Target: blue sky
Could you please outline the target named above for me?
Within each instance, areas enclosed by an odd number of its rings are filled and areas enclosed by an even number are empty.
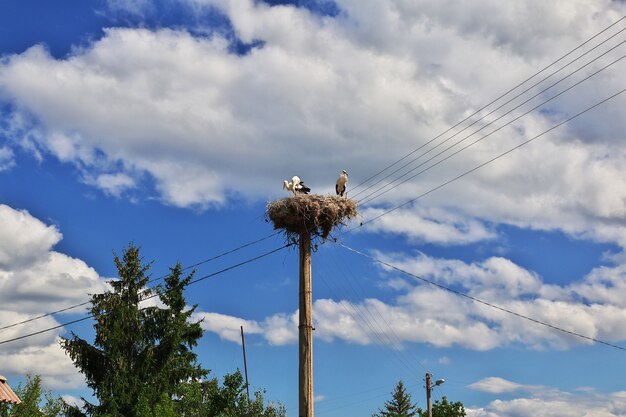
[[[196,268],[200,278],[284,245],[265,220],[266,203],[286,196],[281,181],[298,173],[315,192],[330,193],[341,169],[349,171],[348,195],[360,201],[360,219],[336,232],[337,242],[401,269],[393,269],[328,241],[313,256],[315,342],[314,347],[316,414],[324,416],[369,415],[383,405],[397,380],[404,379],[421,408],[425,406],[424,373],[447,379],[433,394],[464,402],[470,417],[517,416],[626,416],[623,350],[566,334],[470,300],[421,281],[414,276],[557,327],[626,348],[626,207],[625,97],[621,94],[555,129],[551,128],[625,89],[623,78],[626,5],[617,1],[476,1],[472,2],[315,0],[267,2],[246,0],[78,1],[49,2],[29,0],[0,2],[0,327],[82,302],[116,275],[111,256],[133,241],[153,263],[153,278],[161,277],[177,260],[189,266],[267,236],[262,241]],[[197,354],[216,377],[242,366],[239,326],[245,326],[251,384],[287,406],[289,416],[297,411],[297,253],[290,248],[190,286],[187,295],[206,331]],[[73,331],[89,340],[93,332],[88,321],[2,345],[0,371],[15,386],[28,373],[41,374],[45,385],[69,399],[88,394],[83,379],[58,347],[58,338]],[[0,342],[82,317],[80,309],[0,331]],[[573,49],[571,54],[498,102],[481,108]],[[363,181],[418,148],[409,158],[370,181]],[[384,179],[389,172],[414,159],[407,167]],[[480,138],[479,142],[451,157],[456,150]]]

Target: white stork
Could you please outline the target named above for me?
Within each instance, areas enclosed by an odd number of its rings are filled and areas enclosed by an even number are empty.
[[[342,172],[336,182],[336,194],[342,196],[346,193],[346,187],[348,180],[348,174],[346,170],[342,170]]]
[[[283,183],[283,189],[287,189],[289,191],[293,192],[294,195],[297,195],[298,193],[307,194],[312,190],[304,184],[298,176],[293,176],[291,182],[284,180]]]
[[[296,185],[294,185],[294,188],[297,193],[307,194],[312,190],[304,184],[305,183],[301,181]]]
[[[289,191],[294,193],[294,196],[296,193],[293,186],[293,182],[289,182],[286,180],[284,180],[283,183],[283,189],[287,189]]]

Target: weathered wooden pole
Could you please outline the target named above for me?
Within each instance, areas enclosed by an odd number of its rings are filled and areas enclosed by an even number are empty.
[[[319,236],[324,241],[329,235],[332,229],[342,224],[344,220],[355,218],[358,214],[357,203],[350,199],[339,196],[309,195],[300,194],[295,196],[268,203],[267,218],[273,222],[275,229],[281,229],[285,230],[288,241],[292,243],[299,238],[299,391],[299,417],[314,417],[313,376],[312,343],[313,335],[312,312],[311,236]]]
[[[311,235],[307,230],[301,230],[299,238],[299,323],[299,417],[314,417],[313,386],[312,345],[312,288],[311,265]]]

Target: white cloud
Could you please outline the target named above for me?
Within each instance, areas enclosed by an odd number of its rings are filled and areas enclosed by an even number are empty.
[[[87,184],[94,185],[108,194],[119,198],[125,190],[135,188],[137,182],[130,176],[123,173],[116,173],[114,174],[101,174],[94,178],[86,178],[85,181]]]
[[[491,230],[481,221],[452,213],[443,209],[435,208],[428,208],[417,205],[410,209],[402,209],[383,215],[386,210],[379,208],[367,208],[360,213],[365,220],[373,219],[380,216],[380,220],[374,222],[366,229],[370,232],[385,232],[405,235],[413,240],[444,245],[459,245],[475,243],[484,240],[493,239],[497,236],[495,232]]]
[[[34,345],[28,346],[18,352],[3,354],[0,360],[0,365],[5,373],[20,375],[28,374],[41,376],[44,386],[50,388],[75,388],[81,386],[84,382],[84,378],[77,369],[56,340],[53,343],[41,346]]]
[[[624,272],[622,267],[598,268],[579,281],[564,286],[545,284],[539,276],[504,258],[494,257],[473,263],[429,257],[423,254],[409,256],[377,254],[379,258],[424,279],[466,294],[491,305],[486,305],[411,278],[402,286],[396,287],[397,297],[385,302],[370,297],[354,303],[344,300],[318,299],[312,304],[316,338],[329,342],[337,339],[361,345],[383,344],[395,349],[402,349],[407,343],[425,343],[440,347],[460,346],[467,349],[483,351],[512,345],[541,350],[550,348],[562,350],[593,343],[589,337],[617,344],[626,339],[626,310],[621,299],[613,295],[612,290],[621,288]],[[297,311],[292,313],[278,313],[259,321],[249,321],[213,313],[203,313],[210,319],[202,326],[227,340],[238,341],[239,323],[245,323],[252,333],[261,334],[270,344],[280,345],[297,342]],[[518,314],[586,337],[577,337],[506,312],[492,306],[498,306]],[[395,280],[398,272],[393,270],[388,279]],[[500,381],[490,380],[481,382],[494,384]]]
[[[445,3],[416,2],[339,1],[341,12],[336,18],[316,16],[304,9],[290,6],[273,7],[249,0],[200,0],[180,3],[196,10],[215,6],[228,17],[241,41],[263,40],[264,44],[242,56],[231,53],[226,39],[215,33],[208,37],[195,37],[185,31],[110,28],[102,38],[62,59],[52,58],[40,45],[6,58],[0,66],[0,89],[3,99],[16,105],[3,126],[13,139],[40,156],[47,153],[80,166],[85,179],[111,195],[132,197],[146,173],[154,179],[155,192],[167,204],[205,209],[237,197],[260,199],[280,195],[280,180],[293,174],[293,148],[308,158],[298,158],[298,173],[318,192],[329,192],[340,169],[350,170],[352,187],[376,169],[420,145],[483,104],[624,14],[624,3],[600,1],[514,4],[489,0],[449,6]],[[428,209],[417,205],[384,217],[371,228],[440,244],[471,243],[495,237],[491,225],[502,223],[548,230],[559,229],[576,236],[626,245],[626,229],[622,226],[624,215],[626,154],[620,149],[626,122],[619,115],[624,103],[617,102],[585,116],[585,120],[561,129],[458,182],[428,196]],[[421,194],[551,126],[558,115],[573,113],[619,87],[619,77],[610,72],[550,107],[549,111],[531,115],[451,160],[375,201],[381,206],[363,211],[368,215]],[[129,2],[113,1],[110,6],[128,9]],[[457,138],[478,128],[481,122]]]
[[[237,343],[241,343],[241,339],[240,326],[243,326],[245,334],[260,334],[272,345],[282,345],[296,342],[298,337],[297,328],[296,313],[290,317],[286,315],[278,314],[271,316],[260,322],[212,312],[203,312],[199,311],[194,314],[194,320],[202,320],[201,325],[204,330],[218,334],[221,339]]]
[[[12,168],[15,164],[13,151],[7,146],[2,146],[0,149],[0,172],[8,170]]]
[[[194,320],[202,320],[201,325],[204,330],[218,334],[221,339],[230,341],[232,342],[241,343],[241,326],[243,326],[246,334],[256,334],[261,332],[261,328],[256,322],[235,317],[217,313],[205,312],[196,312],[194,315]]]
[[[83,261],[52,250],[53,246],[60,241],[62,235],[55,226],[48,226],[25,211],[19,211],[5,205],[0,205],[0,298],[3,308],[23,313],[41,312],[42,306],[49,310],[54,310],[72,304],[86,301],[89,294],[101,292],[106,288],[95,270],[86,265]]]
[[[11,326],[0,330],[0,339],[4,341],[59,326],[59,322],[52,315],[18,325],[12,325],[52,311],[87,301],[90,295],[106,290],[105,284],[96,271],[80,260],[52,249],[63,237],[56,227],[47,225],[24,210],[17,210],[5,205],[0,205],[0,321],[0,327]],[[43,383],[48,387],[77,387],[84,380],[59,345],[58,337],[66,330],[59,328],[2,345],[4,354],[0,358],[0,366],[4,373],[24,375],[28,373],[41,375]],[[67,311],[61,314],[83,314],[86,306]]]
[[[626,412],[626,392],[600,393],[590,390],[579,390],[574,393],[550,389],[532,391],[532,397],[521,397],[508,400],[495,400],[481,408],[466,407],[467,417],[517,417],[531,415],[541,417],[614,417],[623,416]],[[513,386],[517,384],[510,382]]]
[[[543,387],[536,387],[528,386],[516,383],[497,377],[488,377],[476,382],[469,385],[468,387],[471,389],[490,393],[494,394],[498,394],[523,390],[534,389],[540,389]]]
[[[8,206],[0,203],[0,269],[5,271],[30,265],[34,262],[44,259],[48,255],[49,249],[61,239],[61,235],[57,229],[53,226],[48,226],[39,220],[31,216],[28,212],[15,210]]]

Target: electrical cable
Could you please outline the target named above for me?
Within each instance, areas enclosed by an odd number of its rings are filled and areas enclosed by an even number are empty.
[[[455,146],[518,109],[525,104],[529,102],[583,69],[623,44],[626,43],[626,39],[590,61],[534,95],[478,129],[436,155],[435,157]],[[414,158],[410,161],[360,192],[357,195],[372,188],[379,183],[393,175],[450,140],[476,123],[500,108],[500,106],[455,134]],[[528,114],[550,101],[556,98],[575,87],[624,58],[624,56],[614,61],[581,80],[572,86],[521,115],[510,121],[502,127],[506,126],[517,120],[523,116]],[[390,182],[380,187],[375,191],[360,199],[359,203],[364,204],[372,200],[367,198],[390,186],[399,180],[434,158],[432,157],[426,161],[411,169]],[[517,98],[522,94],[530,90],[527,90],[513,98]],[[511,102],[513,99],[503,104],[501,107]],[[495,131],[483,137],[491,135]],[[563,66],[559,71],[564,68]]]
[[[595,338],[583,335],[579,333],[562,328],[548,323],[516,312],[508,309],[488,302],[477,298],[463,292],[450,288],[409,272],[403,269],[384,261],[350,247],[339,242],[336,243],[345,249],[379,263],[397,271],[449,292],[495,309],[552,329],[580,338],[599,343],[617,349],[626,351],[625,347],[617,345]]]
[[[484,162],[429,190],[403,203],[385,211],[381,214],[369,219],[343,233],[351,232],[366,225],[367,224],[418,200],[419,199],[456,181],[499,159],[520,148],[550,132],[580,116],[624,93],[626,89],[622,89],[587,108],[564,120],[546,130],[539,134],[532,137],[502,153]]]
[[[384,317],[377,305],[373,303],[370,309],[361,305],[357,305],[367,314],[362,314],[363,318],[367,319],[374,323],[380,331],[381,338],[384,337],[389,343],[390,348],[402,346],[402,341],[394,329]],[[335,266],[333,271],[340,272],[349,286],[353,294],[360,299],[366,299],[365,295],[361,290],[357,291],[358,285],[354,284],[357,280],[350,268],[346,268],[342,262],[338,262],[332,251],[330,257]],[[417,363],[422,367],[424,371],[433,373],[423,365],[419,359],[409,351],[405,351],[409,357],[410,363]],[[386,332],[383,327],[387,328]]]
[[[470,144],[456,151],[423,170],[422,170],[397,184],[389,183],[364,197],[363,200],[359,201],[359,205],[364,205],[411,180],[454,156],[468,148],[508,126],[553,100],[568,92],[594,76],[626,58],[626,54],[622,56],[599,69],[548,99],[519,115],[492,131],[484,135]],[[469,135],[449,146],[443,150],[419,164],[394,180],[397,181],[456,146],[472,136],[479,131],[497,121],[510,113],[506,113]],[[544,92],[543,90],[519,105],[514,110],[520,107]],[[550,88],[591,63],[591,61],[575,71],[548,88]],[[442,142],[425,153],[420,156],[422,156],[446,142]],[[620,45],[626,43],[626,39],[620,43]],[[387,190],[380,192],[380,191],[390,186]]]
[[[38,316],[27,319],[7,325],[1,326],[0,331],[31,322],[50,316],[83,306],[91,303],[91,301],[87,301],[67,307],[50,312],[45,313]],[[184,271],[220,258],[227,255],[265,240],[278,234],[280,232],[276,232],[269,235],[251,242],[249,242],[240,246],[191,265],[183,268],[182,271]],[[147,282],[148,284],[162,279],[169,275],[164,275],[159,277],[152,279]]]
[[[352,318],[359,328],[360,327],[364,334],[372,336],[378,343],[374,343],[375,346],[379,348],[381,352],[386,353],[382,346],[388,346],[395,359],[407,369],[412,374],[418,374],[412,366],[403,359],[393,347],[393,343],[387,335],[387,340],[391,343],[389,344],[385,342],[385,334],[379,326],[380,332],[374,329],[373,325],[369,318],[364,313],[359,311],[362,307],[357,304],[349,303],[354,308],[355,312],[350,311],[343,302],[337,303],[341,306],[348,316],[352,317]],[[333,287],[326,281],[323,274],[318,276],[331,292]],[[360,316],[362,320],[358,320],[356,315]],[[364,325],[369,328],[369,332],[365,329]]]
[[[501,99],[505,97],[537,76],[564,59],[613,27],[624,20],[626,16],[624,16],[619,19],[562,56],[545,67],[524,80],[498,97],[455,124],[404,156],[376,173],[354,187],[351,189],[354,191],[364,184],[401,162],[424,147],[467,121]],[[600,44],[592,48],[592,50],[605,42],[606,40]],[[615,36],[615,34],[608,38],[607,40]],[[618,33],[620,33],[625,29],[621,29]],[[371,188],[374,185],[371,185],[367,188]],[[355,195],[359,195],[362,192],[360,192]]]
[[[230,266],[199,278],[190,281],[187,285],[188,286],[202,281],[255,261],[293,245],[292,243],[289,243],[265,253]],[[70,321],[51,327],[31,333],[0,341],[0,345],[24,339],[66,326],[86,320],[95,316],[92,313],[82,318]],[[142,302],[168,292],[169,291],[157,291],[153,294],[148,296],[139,301]],[[109,313],[99,314],[99,316],[103,316]]]

